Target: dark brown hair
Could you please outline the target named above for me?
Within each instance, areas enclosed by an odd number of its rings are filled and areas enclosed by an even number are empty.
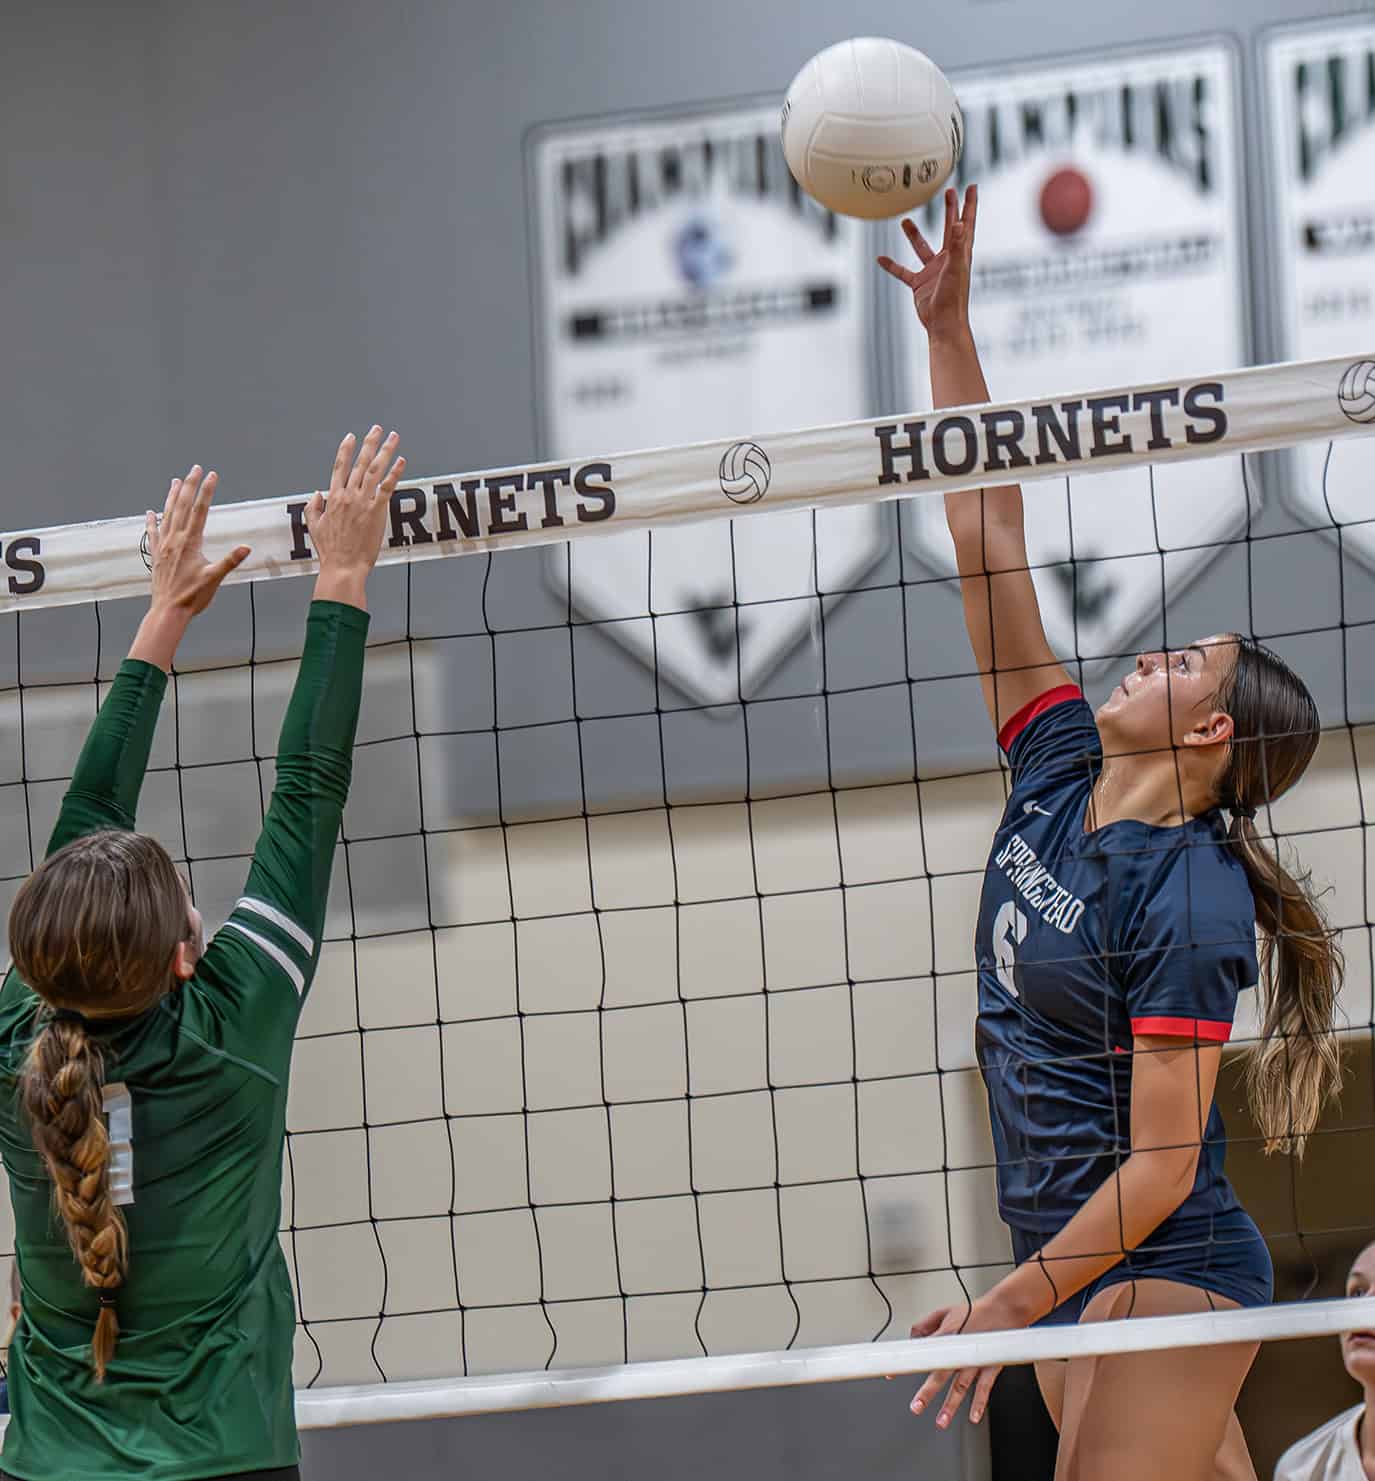
[[[1245,869],[1253,893],[1261,939],[1262,1040],[1249,1055],[1247,1081],[1250,1103],[1268,1152],[1286,1150],[1300,1156],[1326,1102],[1338,1092],[1341,1076],[1340,1055],[1334,1029],[1336,1002],[1344,970],[1343,953],[1312,888],[1310,873],[1291,874],[1262,839],[1253,820],[1255,810],[1280,797],[1302,776],[1318,746],[1320,729],[1318,709],[1303,681],[1271,649],[1236,634],[1235,659],[1219,687],[1215,702],[1231,716],[1234,728],[1228,763],[1217,787],[1221,804],[1235,811],[1227,839]]]
[[[186,897],[172,860],[157,841],[131,831],[103,831],[84,836],[51,855],[20,887],[10,911],[8,931],[14,964],[22,978],[46,1003],[20,1080],[20,1093],[35,1146],[53,1181],[55,1204],[86,1285],[101,1292],[101,1306],[91,1349],[96,1377],[102,1381],[120,1332],[112,1297],[128,1276],[128,1245],[125,1219],[112,1199],[109,1170],[110,1144],[104,1112],[105,1052],[87,1020],[134,1015],[152,1006],[172,985],[172,954],[189,933]]]

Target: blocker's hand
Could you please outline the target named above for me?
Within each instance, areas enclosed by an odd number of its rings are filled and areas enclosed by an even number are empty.
[[[243,563],[251,549],[241,545],[216,562],[207,562],[202,545],[206,519],[219,479],[214,470],[204,475],[200,466],[195,464],[184,478],[172,479],[160,520],[151,510],[146,514],[146,538],[151,567],[152,608],[176,612],[188,619],[206,609],[225,577]]]
[[[935,1371],[930,1373],[909,1406],[913,1414],[920,1415],[936,1400],[942,1387],[949,1381],[949,1387],[936,1419],[937,1427],[948,1428],[971,1389],[970,1419],[974,1424],[980,1422],[986,1410],[990,1393],[1003,1365]],[[1001,1308],[994,1292],[971,1303],[939,1309],[912,1326],[910,1335],[914,1338],[1010,1329],[1022,1325]]]
[[[970,184],[965,193],[963,207],[959,208],[957,192],[952,188],[945,191],[945,219],[942,245],[938,252],[932,249],[912,219],[905,218],[900,225],[921,264],[920,270],[909,269],[885,254],[877,259],[880,267],[911,290],[919,320],[933,339],[967,332],[972,250],[977,216],[977,186]]]
[[[405,458],[394,456],[400,440],[394,430],[384,438],[381,426],[373,425],[355,455],[356,437],[347,433],[336,452],[328,496],[317,491],[306,506],[305,521],[320,562],[321,576],[350,574],[365,577],[377,561],[388,518],[389,501],[405,468]]]

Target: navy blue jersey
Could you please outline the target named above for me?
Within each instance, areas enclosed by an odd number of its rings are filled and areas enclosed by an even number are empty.
[[[1225,844],[1224,819],[1216,809],[1174,828],[1123,820],[1085,832],[1086,811],[1103,756],[1093,713],[1073,685],[1044,694],[1012,719],[998,737],[1011,762],[1012,789],[986,868],[976,938],[979,1003],[977,1051],[989,1098],[1002,1218],[1012,1226],[1044,1234],[1058,1231],[1130,1153],[1129,1119],[1133,1033],[1221,1043],[1229,1037],[1239,992],[1257,983],[1254,901],[1243,868]],[[1218,1213],[1239,1207],[1223,1171],[1225,1131],[1215,1104],[1209,1112],[1195,1186],[1179,1215]]]

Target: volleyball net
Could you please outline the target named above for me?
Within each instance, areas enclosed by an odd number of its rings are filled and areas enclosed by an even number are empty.
[[[1375,518],[1369,471],[1375,416],[1375,355],[410,482],[397,491],[378,576],[362,719],[320,970],[300,1027],[289,1105],[281,1236],[296,1286],[301,1421],[318,1424],[789,1383],[1165,1345],[1316,1335],[1375,1321],[1375,1302],[1294,1301],[1257,1311],[903,1343],[910,1322],[937,1306],[979,1295],[1011,1267],[976,1057],[973,921],[1006,785],[964,637],[937,493],[1021,479],[1032,560],[1053,643],[1093,699],[1139,649],[1237,629],[1277,647],[1319,698],[1325,732],[1310,775],[1259,824],[1314,872],[1347,954],[1341,1025],[1351,1070],[1343,1106],[1313,1137],[1305,1167],[1259,1157],[1257,1132],[1233,1112],[1229,1166],[1272,1245],[1283,1297],[1335,1291],[1353,1250],[1375,1235],[1369,1178],[1349,1173],[1375,1126],[1368,788],[1375,779]],[[295,671],[308,583],[275,579],[314,571],[300,496],[215,508],[206,535],[210,555],[246,542],[254,553],[185,642],[155,747],[140,820],[182,863],[210,927],[236,900],[272,782],[272,749]],[[140,517],[0,535],[0,904],[36,863],[91,717],[137,623],[149,575]]]

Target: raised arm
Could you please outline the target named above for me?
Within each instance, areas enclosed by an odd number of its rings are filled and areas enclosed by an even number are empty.
[[[306,520],[320,563],[300,667],[279,738],[274,789],[240,901],[205,956],[197,975],[223,998],[239,1003],[247,1015],[243,1026],[251,1037],[265,1026],[256,1009],[288,1030],[309,985],[319,956],[336,841],[350,783],[353,747],[360,705],[367,628],[366,583],[380,550],[389,502],[404,467],[394,432],[383,441],[381,428],[373,427],[355,456],[355,438],[346,436],[336,455],[328,498],[317,493],[306,508]],[[295,993],[282,993],[284,978]]]
[[[955,545],[965,621],[994,729],[1001,729],[1024,705],[1069,680],[1047,642],[1026,552],[1021,489],[1015,484],[946,495],[946,518]],[[970,185],[961,211],[954,189],[946,191],[944,236],[939,252],[933,250],[910,218],[901,225],[922,266],[915,271],[881,255],[879,265],[911,290],[918,318],[927,332],[934,407],[986,404],[989,397],[969,319],[970,268],[977,211],[977,188]]]
[[[192,619],[208,605],[225,577],[248,556],[248,547],[239,547],[217,562],[206,561],[202,543],[205,520],[216,489],[217,475],[195,465],[184,478],[172,480],[160,521],[150,510],[146,516],[152,573],[150,607],[86,739],[45,853],[49,855],[80,836],[105,828],[132,829],[165,687],[176,649]]]

